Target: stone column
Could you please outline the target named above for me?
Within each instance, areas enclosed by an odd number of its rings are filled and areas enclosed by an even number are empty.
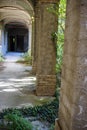
[[[5,29],[3,24],[2,23],[1,34],[1,45],[2,43],[1,48],[1,52],[4,57],[5,54],[5,39],[4,41],[5,35]]]
[[[35,26],[34,22],[36,21],[33,21],[32,26],[32,41],[31,50],[32,62],[32,73],[35,74],[36,74],[35,59],[35,53],[34,55],[35,51],[34,47],[35,45],[34,46],[35,42]]]
[[[37,58],[38,48],[38,44],[39,34],[38,36],[39,32],[38,29],[39,31],[39,15],[38,17],[39,11],[38,4],[37,1],[34,8],[35,14],[33,27],[34,29],[34,38],[33,36],[34,40],[33,49],[33,53],[32,66],[32,73],[35,74],[36,74],[37,70]]]
[[[36,91],[37,95],[53,95],[55,93],[56,79],[55,71],[56,57],[56,47],[55,49],[56,43],[53,41],[52,36],[52,32],[53,34],[56,30],[57,32],[57,20],[58,20],[56,16],[52,13],[51,13],[46,9],[53,5],[54,7],[56,3],[56,1],[54,0],[39,0],[38,3],[38,30],[37,28],[38,34],[38,42],[37,47],[38,51],[36,52],[38,52],[37,57],[37,86]]]
[[[0,21],[0,54],[2,54],[2,23]]]
[[[63,64],[62,73],[62,81],[61,88],[59,114],[59,123],[61,127],[61,130],[87,130],[87,1],[85,0],[67,0],[67,15],[66,22],[65,39]]]

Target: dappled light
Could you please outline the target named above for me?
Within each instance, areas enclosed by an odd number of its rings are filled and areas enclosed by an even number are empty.
[[[13,92],[18,91],[18,89],[3,89],[2,92]]]
[[[15,107],[19,108],[23,107],[39,105],[43,104],[49,101],[51,101],[55,98],[51,97],[39,97],[41,96],[37,97],[35,94],[36,86],[36,76],[34,76],[31,74],[32,68],[31,66],[27,66],[23,64],[16,63],[16,59],[17,61],[20,57],[20,56],[13,53],[12,57],[9,52],[9,54],[4,58],[6,58],[4,64],[3,62],[2,67],[4,66],[3,70],[1,71],[0,80],[0,110],[4,108],[10,108]],[[12,63],[12,61],[14,57],[14,61]]]

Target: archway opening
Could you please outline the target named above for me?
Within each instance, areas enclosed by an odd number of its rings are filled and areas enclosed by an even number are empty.
[[[24,26],[20,24],[21,25],[14,23],[16,24],[9,23],[11,24],[6,25],[6,28],[8,33],[7,37],[8,39],[7,52],[27,52],[28,50],[28,29]]]

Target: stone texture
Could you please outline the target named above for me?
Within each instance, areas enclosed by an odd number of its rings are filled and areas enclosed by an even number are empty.
[[[41,15],[40,8],[41,10],[40,5],[42,5],[44,3],[48,4],[49,3],[54,2],[51,0],[37,0],[37,1],[34,8],[35,13],[34,22],[34,39],[33,52],[33,61],[32,65],[33,63],[32,69],[33,73],[37,74],[35,73],[37,73],[37,67],[38,69],[37,65],[38,55],[39,47],[38,49],[39,42],[41,38],[40,32],[41,30],[40,23],[41,25]]]
[[[56,79],[55,72],[56,56],[56,49],[55,47],[56,43],[52,40],[52,36],[51,36],[53,32],[55,32],[57,28],[57,17],[51,13],[50,14],[47,10],[47,8],[51,6],[49,5],[54,5],[55,3],[51,1],[51,4],[50,1],[48,3],[44,1],[44,2],[43,4],[40,0],[40,2],[38,2],[38,16],[37,20],[38,24],[37,29],[38,27],[37,37],[37,41],[36,39],[38,49],[37,50],[37,54],[36,52],[37,58],[37,91],[36,89],[37,95],[53,95],[55,92]]]
[[[34,8],[35,12],[34,23],[34,39],[33,52],[33,58],[32,67],[32,71],[35,75],[37,71],[37,63],[38,51],[38,47],[39,33],[39,11],[38,2],[35,6],[35,10]]]
[[[54,95],[55,91],[56,81],[56,76],[54,75],[37,75],[37,87],[36,91],[37,95],[42,95],[47,96],[50,95],[48,96]]]
[[[60,120],[56,119],[55,122],[55,130],[60,130],[59,122],[58,121]]]
[[[39,0],[37,1],[41,2],[50,3],[48,2],[52,3],[56,3],[60,0]]]
[[[73,0],[68,0],[67,3],[66,22],[65,39],[63,63],[62,72],[61,94],[60,98],[59,117],[59,122],[61,126],[62,130],[87,130],[87,101],[86,103],[87,96],[87,92],[86,94],[87,88],[87,70],[86,72],[87,64],[87,34],[86,36],[87,30],[87,24],[86,26],[87,20],[87,1],[83,0],[77,0],[79,1]]]

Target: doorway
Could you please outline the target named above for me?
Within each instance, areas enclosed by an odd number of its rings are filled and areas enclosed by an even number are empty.
[[[8,51],[15,52],[16,50],[16,37],[14,36],[9,36],[9,42],[8,47]]]
[[[8,29],[8,52],[27,52],[28,50],[28,29],[22,27],[14,26],[15,27],[9,26]]]

